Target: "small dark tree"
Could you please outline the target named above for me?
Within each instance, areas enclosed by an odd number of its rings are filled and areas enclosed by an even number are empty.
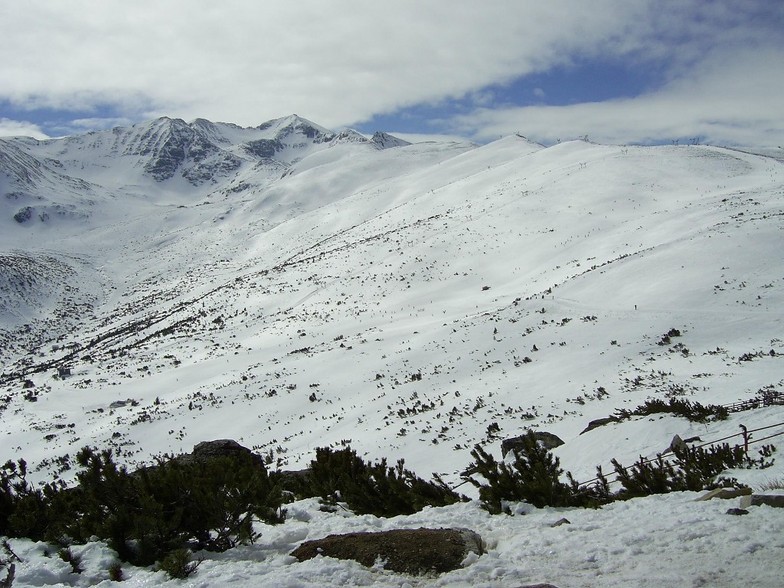
[[[25,537],[35,540],[43,540],[53,538],[52,529],[59,526],[59,518],[62,513],[49,508],[49,504],[58,498],[63,489],[63,483],[50,483],[36,489],[27,479],[27,463],[21,459],[16,462],[9,461],[0,468],[0,534],[15,537]]]
[[[366,463],[350,448],[334,451],[328,448],[318,448],[305,483],[298,488],[300,496],[320,496],[329,503],[343,501],[355,513],[386,517],[417,512],[426,506],[442,506],[460,501],[462,497],[453,491],[437,476],[430,482],[423,480],[404,467],[404,460],[399,460],[395,467],[389,467],[385,459],[377,463]]]
[[[629,498],[654,494],[666,493],[682,489],[685,484],[682,473],[676,469],[659,455],[655,461],[647,461],[641,457],[639,461],[629,468],[625,468],[615,459],[611,460],[618,478],[624,487],[623,497]]]
[[[82,541],[93,534],[106,539],[122,560],[141,565],[149,565],[174,550],[191,544],[200,549],[222,551],[239,544],[252,543],[257,537],[252,528],[253,519],[259,519],[271,523],[281,522],[284,514],[280,509],[282,502],[280,488],[272,481],[261,463],[249,455],[227,456],[188,461],[173,459],[159,461],[158,465],[131,474],[115,464],[110,451],[96,452],[86,448],[76,456],[83,470],[77,474],[79,484],[72,494],[78,501],[72,522],[66,529],[70,536]]]
[[[538,443],[533,431],[529,431],[522,439],[523,445],[515,451],[515,456],[512,463],[499,462],[477,445],[471,452],[474,461],[463,474],[463,478],[477,488],[484,508],[493,514],[504,511],[504,501],[525,501],[537,507],[550,506],[570,506],[582,500],[576,496],[577,484],[570,476],[570,485],[561,481],[562,469],[558,458],[553,456],[546,448]],[[476,475],[481,476],[484,481],[475,479]]]
[[[158,569],[162,570],[167,573],[170,578],[175,579],[184,579],[193,575],[198,567],[202,563],[203,559],[194,560],[190,551],[186,549],[177,549],[166,555],[162,560],[158,562]]]
[[[614,416],[617,420],[624,420],[636,416],[644,416],[661,413],[667,413],[683,417],[693,422],[708,422],[714,420],[726,420],[729,415],[727,408],[720,405],[703,405],[698,402],[691,402],[685,399],[671,398],[666,401],[654,398],[646,400],[645,403],[632,410],[624,409],[617,409]]]
[[[713,445],[708,448],[683,446],[674,448],[675,459],[670,463],[659,454],[655,460],[645,460],[641,457],[639,462],[628,468],[624,467],[616,460],[612,460],[616,475],[625,488],[616,495],[620,498],[626,498],[678,491],[697,491],[714,487],[739,485],[734,479],[718,478],[725,470],[735,468],[767,467],[772,461],[766,461],[776,449],[772,446],[763,446],[760,450],[760,457],[755,459],[747,456],[741,446],[731,446],[727,443],[720,445]]]

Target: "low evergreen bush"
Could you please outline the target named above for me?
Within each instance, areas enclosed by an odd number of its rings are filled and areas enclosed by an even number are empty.
[[[372,514],[381,518],[414,513],[428,506],[444,506],[465,499],[452,490],[436,475],[434,481],[425,481],[404,467],[404,460],[399,460],[395,467],[389,467],[385,458],[377,463],[367,463],[350,448],[335,450],[328,448],[318,448],[308,474],[296,488],[289,488],[299,496],[320,496],[328,504],[345,501],[349,509],[358,514]]]
[[[70,547],[66,547],[59,550],[58,555],[62,560],[70,564],[72,569],[72,572],[76,574],[81,574],[84,570],[82,560],[82,556],[74,554]]]
[[[514,459],[509,462],[497,461],[478,445],[471,453],[474,460],[461,477],[478,489],[483,508],[494,514],[510,511],[506,502],[525,501],[537,507],[597,507],[615,500],[676,491],[694,491],[730,486],[740,486],[736,480],[720,477],[725,470],[736,468],[766,468],[773,464],[774,445],[767,445],[760,447],[758,459],[747,456],[742,447],[725,444],[705,448],[683,446],[674,449],[674,460],[668,461],[660,454],[653,460],[641,459],[631,466],[625,467],[616,460],[612,460],[616,479],[623,487],[613,493],[601,468],[597,466],[597,479],[590,485],[580,485],[569,472],[564,473],[557,458],[537,442],[533,432],[529,431],[523,438],[523,446],[515,451]]]
[[[114,562],[108,566],[108,576],[110,581],[117,582],[121,582],[125,579],[121,563],[119,562]]]
[[[713,445],[708,448],[683,446],[672,449],[676,459],[672,463],[668,462],[659,454],[654,461],[647,461],[643,459],[626,469],[616,459],[611,460],[617,476],[624,488],[615,495],[620,498],[629,498],[676,491],[697,491],[727,486],[739,486],[736,480],[718,477],[727,469],[756,467],[762,469],[772,464],[772,459],[768,461],[776,447],[767,444],[759,449],[759,458],[749,458],[741,446],[731,446],[727,443],[720,445]]]
[[[192,552],[187,549],[176,549],[167,554],[157,565],[158,569],[166,572],[171,579],[185,579],[194,574],[196,570],[203,560],[201,559],[194,560]]]
[[[8,461],[0,469],[0,535],[12,537],[25,537],[38,541],[55,539],[58,534],[54,529],[60,528],[64,514],[63,510],[52,508],[52,504],[62,504],[64,483],[50,483],[36,489],[27,479],[27,464],[23,458],[16,462]]]
[[[691,402],[685,399],[671,398],[666,401],[659,399],[649,399],[643,404],[632,410],[622,409],[617,409],[614,416],[619,420],[629,419],[633,416],[647,416],[652,414],[667,413],[686,418],[693,422],[704,422],[727,419],[729,415],[727,408],[720,405],[703,405],[698,402]]]
[[[610,495],[606,480],[599,469],[599,483],[589,488],[581,488],[567,471],[566,476],[568,483],[562,482],[561,477],[564,473],[558,458],[537,441],[533,431],[529,430],[522,440],[522,446],[514,451],[514,460],[509,464],[503,461],[498,462],[478,445],[470,452],[474,460],[462,475],[463,479],[477,488],[483,508],[494,514],[509,511],[505,504],[509,501],[525,501],[537,507],[552,506],[560,507],[573,506],[597,506],[610,500]]]
[[[213,551],[223,551],[239,544],[253,543],[259,536],[253,531],[253,520],[260,520],[273,524],[284,520],[281,489],[259,461],[248,454],[191,461],[162,460],[155,466],[132,473],[114,463],[111,451],[98,452],[85,447],[76,457],[82,469],[77,474],[77,485],[72,488],[50,485],[35,490],[26,480],[26,464],[6,464],[0,474],[0,534],[50,541],[64,545],[87,542],[93,535],[107,541],[122,560],[138,565],[150,565],[174,550],[188,546]]]

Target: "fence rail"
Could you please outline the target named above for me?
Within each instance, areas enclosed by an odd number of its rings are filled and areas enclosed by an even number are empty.
[[[777,391],[765,391],[759,396],[749,400],[741,401],[723,405],[729,412],[738,412],[760,408],[765,406],[780,405],[784,405],[784,394]]]

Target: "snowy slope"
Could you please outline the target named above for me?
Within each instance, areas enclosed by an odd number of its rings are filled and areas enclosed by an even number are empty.
[[[781,406],[734,414],[728,421],[699,425],[674,417],[633,419],[580,434],[590,421],[653,398],[681,397],[706,404],[751,399],[762,389],[784,391],[784,260],[781,255],[784,214],[784,174],[780,160],[709,146],[619,147],[576,141],[545,148],[514,135],[480,147],[463,142],[377,143],[348,133],[334,133],[298,117],[286,117],[249,130],[223,123],[162,119],[134,127],[46,142],[18,139],[1,141],[0,305],[2,460],[23,457],[44,477],[73,474],[60,465],[84,445],[111,446],[126,464],[142,464],[161,452],[183,452],[204,439],[231,438],[264,454],[279,468],[305,467],[319,446],[348,444],[370,458],[404,459],[422,477],[437,471],[456,484],[476,442],[499,455],[500,440],[531,428],[552,431],[567,442],[554,453],[581,480],[615,457],[625,463],[666,450],[674,434],[710,441],[749,429],[782,423]],[[317,533],[321,526],[298,532],[287,526],[272,561],[291,585],[309,585],[281,554],[292,542]],[[21,192],[36,208],[64,206],[71,216],[14,220]],[[634,541],[623,534],[584,561],[592,570]],[[444,585],[507,585],[483,567]],[[721,526],[716,510],[694,515],[700,539]],[[383,584],[387,579],[337,563],[333,572]],[[607,585],[642,584],[636,576],[608,570]],[[645,509],[679,509],[677,498],[651,499]],[[431,520],[461,519],[466,514],[448,509]],[[542,540],[569,543],[568,528]],[[682,334],[668,344],[658,344],[671,328]],[[705,585],[734,585],[701,573]],[[741,471],[752,484],[770,479]],[[497,524],[473,514],[478,526]],[[640,538],[640,552],[657,546]],[[515,583],[532,577],[516,569]],[[693,553],[711,548],[699,539]],[[492,565],[513,569],[506,559]]]

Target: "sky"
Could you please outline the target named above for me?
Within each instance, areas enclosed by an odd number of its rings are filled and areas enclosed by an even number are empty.
[[[784,145],[784,4],[781,0],[512,0],[398,0],[389,3],[366,0],[224,0],[220,3],[202,0],[31,0],[0,3],[0,135],[60,136],[127,125],[162,116],[230,122],[249,127],[293,112],[328,128],[460,136],[482,143],[516,132],[545,144],[577,138],[612,144],[689,142],[775,148]]]

